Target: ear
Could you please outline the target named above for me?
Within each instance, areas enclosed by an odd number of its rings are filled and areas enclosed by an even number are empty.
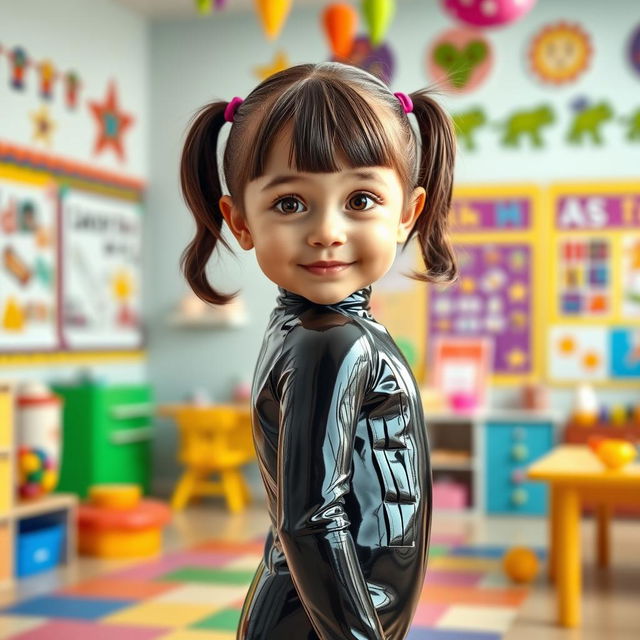
[[[416,187],[408,199],[408,203],[402,214],[397,231],[397,242],[401,243],[405,242],[417,219],[423,210],[426,199],[426,193],[424,187]]]
[[[243,216],[233,202],[231,196],[225,195],[219,199],[219,208],[228,226],[243,250],[251,250],[254,246],[250,231]]]

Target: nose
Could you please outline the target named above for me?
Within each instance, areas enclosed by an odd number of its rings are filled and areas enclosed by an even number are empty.
[[[327,211],[323,211],[314,216],[311,221],[311,225],[307,237],[307,241],[310,246],[319,247],[339,246],[346,243],[347,239],[346,227],[343,219],[339,212]]]

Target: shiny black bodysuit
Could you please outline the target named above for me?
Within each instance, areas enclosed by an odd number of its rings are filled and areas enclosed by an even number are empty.
[[[271,522],[264,553],[245,600],[237,634],[238,640],[401,640],[407,634],[422,588],[426,567],[431,517],[431,474],[427,437],[418,388],[409,366],[384,327],[373,319],[369,311],[370,286],[331,306],[322,306],[279,287],[278,305],[272,312],[256,367],[252,391],[254,440]]]

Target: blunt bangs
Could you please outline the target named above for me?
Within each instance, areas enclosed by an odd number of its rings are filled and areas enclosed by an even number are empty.
[[[398,169],[401,178],[405,179],[405,166],[390,138],[394,132],[383,124],[379,115],[361,93],[347,84],[335,78],[316,74],[292,84],[276,99],[258,131],[250,160],[249,181],[261,177],[264,173],[272,141],[290,127],[291,145],[289,155],[289,166],[295,170],[305,172],[335,172],[344,168],[344,162],[351,168],[378,166]]]

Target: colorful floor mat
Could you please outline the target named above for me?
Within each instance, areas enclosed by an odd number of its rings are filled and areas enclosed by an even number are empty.
[[[0,638],[22,640],[234,640],[243,600],[262,553],[263,540],[245,543],[231,543],[212,540],[185,551],[175,552],[41,596],[26,600],[0,610]],[[528,593],[527,587],[515,587],[508,583],[501,570],[500,559],[505,549],[496,547],[464,546],[459,539],[434,536],[429,567],[422,594],[407,640],[499,640],[511,625]]]

